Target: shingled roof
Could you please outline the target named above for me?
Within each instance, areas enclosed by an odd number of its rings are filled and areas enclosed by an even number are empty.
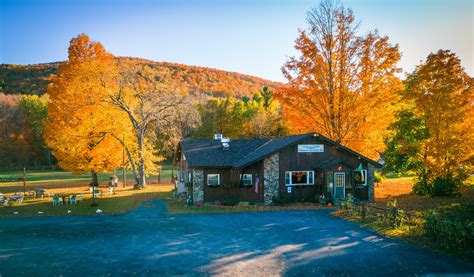
[[[181,148],[190,167],[233,167],[235,163],[266,142],[268,140],[232,140],[229,144],[229,148],[224,148],[219,140],[195,139],[185,139],[180,142]]]
[[[289,146],[294,145],[310,137],[315,136],[322,140],[339,148],[343,151],[361,158],[377,167],[381,167],[380,164],[368,158],[321,135],[314,133],[289,136],[267,140],[262,139],[252,140],[232,140],[229,144],[229,148],[224,148],[219,140],[197,139],[185,139],[180,142],[180,146],[190,167],[229,167],[242,168],[264,159],[264,158]]]
[[[309,133],[305,134],[297,135],[272,139],[268,141],[256,149],[234,164],[235,167],[244,167],[264,158],[286,147],[294,144],[309,137],[313,136],[313,133]]]

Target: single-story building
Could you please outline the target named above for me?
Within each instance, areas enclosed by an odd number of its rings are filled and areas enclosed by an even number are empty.
[[[374,201],[374,171],[382,166],[378,163],[317,133],[303,134],[271,139],[237,140],[230,140],[217,134],[213,140],[207,139],[183,139],[178,145],[174,161],[178,168],[178,192],[184,192],[192,195],[194,202],[232,201],[237,202],[242,201],[271,204],[274,197],[285,197],[290,201],[303,201],[322,194],[331,195],[336,199],[344,198],[351,194],[358,199]]]

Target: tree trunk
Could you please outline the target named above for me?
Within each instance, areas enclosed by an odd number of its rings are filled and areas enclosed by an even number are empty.
[[[135,188],[137,189],[141,189],[145,187],[146,186],[145,167],[145,159],[143,156],[143,150],[144,132],[145,131],[141,130],[138,133],[138,148],[139,159],[138,170],[135,180],[136,178]]]
[[[138,168],[138,173],[136,177],[136,181],[135,188],[140,189],[146,187],[145,167],[144,163],[144,159],[141,159]]]
[[[99,184],[98,185],[98,180],[97,173],[93,171],[91,171],[92,179],[91,185],[92,189],[92,201],[91,206],[97,206],[97,204],[95,200],[95,191]]]

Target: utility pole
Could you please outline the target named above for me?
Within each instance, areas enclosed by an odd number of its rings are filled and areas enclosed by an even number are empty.
[[[126,176],[125,159],[125,148],[124,143],[125,145],[124,135],[123,138],[123,143],[122,147],[123,145],[122,158],[122,167],[123,183],[123,187],[126,187]]]
[[[161,168],[159,168],[158,171],[158,176],[157,174],[158,181],[157,179],[159,185],[161,181]]]
[[[23,191],[25,195],[26,191],[26,168],[24,168],[23,171],[23,179],[22,177],[23,181]]]

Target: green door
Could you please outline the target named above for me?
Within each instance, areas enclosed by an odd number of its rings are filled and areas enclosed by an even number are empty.
[[[334,198],[339,199],[341,199],[345,197],[345,173],[337,172],[339,173],[334,173]]]

